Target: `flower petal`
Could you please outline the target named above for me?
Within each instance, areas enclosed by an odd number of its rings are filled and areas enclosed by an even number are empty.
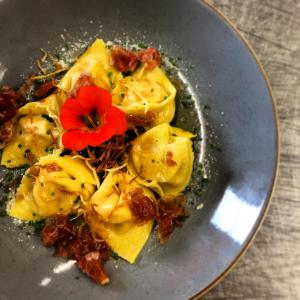
[[[128,127],[127,124],[126,114],[120,109],[114,106],[112,106],[106,117],[106,123],[110,126],[114,127],[115,129],[115,133],[113,133],[117,135],[122,134],[127,130]]]
[[[60,118],[61,123],[63,128],[67,130],[76,129],[81,127],[84,126],[84,122],[81,118],[82,114],[82,107],[78,101],[74,99],[68,99],[63,105],[61,109]]]
[[[62,142],[65,148],[76,151],[79,151],[87,147],[88,145],[88,143],[86,137],[87,137],[85,132],[80,130],[70,130],[72,131],[65,132],[62,137]]]
[[[89,114],[90,113],[94,110],[96,110],[99,116],[101,116],[107,113],[110,109],[112,105],[112,100],[111,96],[109,92],[103,89],[96,86],[85,86],[81,87],[78,93],[78,98],[77,98],[83,109],[83,113],[85,114]]]
[[[115,129],[114,127],[107,124],[97,131],[93,131],[73,130],[67,132],[63,134],[62,139],[63,144],[65,148],[72,150],[79,151],[85,148],[90,145],[91,146],[98,146],[106,141],[108,141],[115,133]]]

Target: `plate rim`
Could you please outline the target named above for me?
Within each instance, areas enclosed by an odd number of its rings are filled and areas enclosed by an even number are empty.
[[[209,284],[203,289],[191,297],[190,300],[199,300],[221,282],[234,268],[252,245],[263,223],[271,205],[279,172],[280,156],[280,142],[279,120],[276,101],[271,86],[270,81],[254,49],[248,41],[239,31],[236,26],[221,10],[216,7],[208,0],[202,0],[198,4],[203,4],[226,24],[237,36],[248,50],[257,65],[265,83],[271,100],[272,110],[275,122],[274,121],[275,129],[275,152],[276,150],[275,166],[272,178],[272,183],[268,191],[264,205],[254,227],[252,229],[252,233],[239,253],[221,274],[220,274]]]

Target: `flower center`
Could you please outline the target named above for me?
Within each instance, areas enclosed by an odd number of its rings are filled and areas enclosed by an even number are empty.
[[[83,121],[88,129],[95,129],[101,126],[102,124],[102,123],[96,111],[94,110],[90,112],[91,113],[87,115],[82,117]]]

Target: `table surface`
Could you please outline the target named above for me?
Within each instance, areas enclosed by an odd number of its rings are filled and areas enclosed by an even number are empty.
[[[209,0],[230,19],[245,38],[251,43],[269,78],[275,98],[280,126],[280,141],[281,147],[279,175],[275,189],[272,204],[259,233],[251,247],[238,264],[226,278],[202,299],[209,300],[236,299],[251,300],[259,300],[264,299],[271,300],[300,299],[300,0]]]

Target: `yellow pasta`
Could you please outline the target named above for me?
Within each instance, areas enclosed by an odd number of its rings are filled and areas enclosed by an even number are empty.
[[[99,185],[98,179],[90,168],[85,159],[79,157],[73,158],[69,156],[60,157],[60,156],[53,154],[41,158],[38,163],[30,168],[23,177],[14,199],[10,201],[8,214],[13,217],[23,220],[40,220],[58,214],[67,214],[78,211],[82,203],[86,203]]]
[[[74,86],[76,82],[82,73],[89,73],[92,77],[96,85],[100,87],[111,91],[115,83],[122,78],[122,74],[115,69],[111,64],[110,51],[106,46],[103,40],[96,39],[94,43],[89,47],[64,76],[58,86],[61,89],[65,92],[69,92]]]
[[[18,167],[26,164],[30,165],[36,162],[41,157],[51,152],[60,145],[60,137],[61,131],[58,118],[59,114],[59,109],[58,98],[56,95],[52,95],[39,102],[30,102],[19,109],[14,130],[14,134],[12,139],[4,148],[0,164],[10,168]]]
[[[170,199],[175,197],[182,192],[189,182],[192,172],[194,155],[193,154],[191,138],[194,136],[191,133],[178,128],[171,127],[169,124],[165,123],[152,128],[133,141],[133,146],[131,152],[131,160],[130,169],[134,174],[138,174],[138,182],[146,186],[151,188],[161,195],[164,199]]]
[[[161,69],[157,67],[152,70],[146,70],[144,66],[141,66],[138,70],[134,72],[132,76],[125,77],[119,82],[113,92],[113,103],[125,111],[127,115],[143,116],[149,111],[153,116],[153,125],[158,125],[158,124],[171,122],[174,116],[175,110],[175,103],[176,89],[169,80]]]
[[[128,205],[128,201],[130,201],[131,193],[137,189],[142,189],[144,195],[155,201],[154,196],[150,190],[142,186],[135,181],[135,178],[124,172],[110,172],[105,179],[96,193],[92,197],[90,203],[91,208],[87,214],[87,219],[94,234],[101,236],[118,255],[133,264],[142,249],[150,234],[153,226],[153,221],[150,221],[143,225],[137,225]]]

